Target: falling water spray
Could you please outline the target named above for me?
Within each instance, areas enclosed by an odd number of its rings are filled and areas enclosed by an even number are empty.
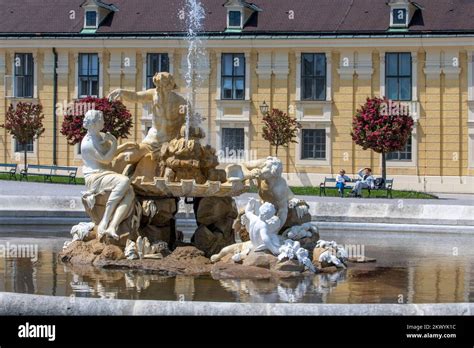
[[[200,116],[195,112],[196,108],[196,97],[197,89],[200,85],[202,81],[199,71],[205,59],[205,52],[202,41],[198,34],[203,28],[203,24],[205,17],[205,11],[200,1],[198,0],[186,0],[184,9],[185,13],[186,29],[187,34],[186,39],[188,51],[187,52],[187,69],[185,74],[187,107],[186,108],[186,125],[185,138],[187,142],[189,138],[189,132],[190,126],[198,126],[200,122]]]

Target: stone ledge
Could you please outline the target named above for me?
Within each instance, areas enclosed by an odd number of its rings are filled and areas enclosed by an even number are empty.
[[[474,303],[420,304],[320,304],[298,303],[287,304],[267,303],[242,303],[208,302],[151,301],[143,300],[121,300],[68,297],[60,297],[24,294],[7,293],[1,292],[0,297],[0,316],[12,316],[27,315],[32,316],[47,315],[51,316],[56,315],[61,316],[70,315],[74,316],[85,315],[93,316],[104,315],[124,316],[129,315],[153,316],[157,315],[168,316],[204,315],[221,316],[265,316],[269,315],[294,316],[361,316],[389,315],[398,316],[406,315],[455,316],[466,316],[474,314]]]

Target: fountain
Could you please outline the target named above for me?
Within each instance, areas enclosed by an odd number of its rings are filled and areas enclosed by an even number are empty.
[[[187,92],[186,97],[189,107],[186,108],[186,125],[185,138],[187,142],[189,138],[189,130],[191,125],[196,126],[200,123],[200,117],[196,114],[192,114],[196,109],[196,92],[201,83],[202,79],[198,72],[198,64],[205,56],[205,52],[202,41],[198,35],[199,31],[203,30],[203,22],[205,18],[205,11],[199,0],[186,0],[185,7],[185,11],[188,15],[185,17],[187,37],[186,35],[186,41],[188,45],[187,60],[187,69],[185,74],[186,88]]]
[[[260,277],[262,272],[269,272],[276,277],[298,276],[304,272],[314,273],[323,268],[344,268],[347,257],[333,244],[320,242],[317,228],[312,223],[306,202],[295,198],[284,179],[282,162],[275,156],[245,163],[228,165],[225,169],[220,169],[215,149],[200,142],[206,136],[200,125],[201,116],[196,111],[196,94],[202,80],[198,72],[205,55],[199,33],[202,29],[205,16],[204,8],[199,0],[186,0],[187,68],[184,78],[186,85],[186,97],[177,93],[174,78],[170,73],[157,73],[153,79],[156,88],[141,92],[118,89],[110,92],[109,99],[123,99],[138,103],[152,103],[153,125],[142,143],[127,143],[120,146],[112,135],[101,133],[103,118],[100,111],[91,110],[85,115],[84,124],[88,131],[81,145],[87,191],[83,197],[83,203],[93,223],[73,227],[73,241],[66,244],[60,256],[63,261],[75,264],[92,264],[98,267],[113,267],[150,270],[170,274],[214,274],[231,273],[238,277]],[[181,198],[193,206],[197,227],[190,241],[185,243],[182,233],[176,229],[176,216]],[[234,199],[249,189],[252,182],[258,187],[260,200],[250,200],[244,211],[238,211]],[[241,242],[235,243],[238,235]]]

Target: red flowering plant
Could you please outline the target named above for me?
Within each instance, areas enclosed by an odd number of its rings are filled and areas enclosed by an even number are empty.
[[[37,104],[24,102],[18,102],[16,105],[10,104],[5,116],[5,124],[1,125],[0,127],[4,128],[15,138],[17,142],[23,146],[24,154],[24,166],[25,170],[27,166],[27,146],[28,142],[37,138],[43,134],[45,130],[43,124],[44,115],[42,113],[43,108],[41,104]]]
[[[69,106],[65,112],[64,119],[62,125],[61,134],[66,136],[67,140],[70,145],[74,145],[80,143],[88,131],[83,126],[83,120],[87,111],[92,110],[98,110],[103,112],[105,126],[102,132],[109,132],[117,138],[127,138],[130,134],[130,130],[132,126],[132,115],[121,101],[111,101],[107,98],[86,97],[81,99],[76,100]]]
[[[412,132],[414,121],[402,108],[394,108],[390,107],[393,103],[386,98],[368,98],[365,104],[358,109],[352,123],[353,129],[351,135],[354,142],[365,150],[370,149],[382,155],[382,177],[386,180],[386,154],[391,152],[403,150],[407,143],[408,139]]]
[[[275,155],[278,156],[278,150],[280,146],[288,147],[290,143],[297,143],[296,139],[297,132],[301,125],[293,118],[279,109],[272,109],[272,112],[264,116],[263,121],[264,124],[263,129],[263,138],[268,141],[269,141],[272,146],[275,146]]]

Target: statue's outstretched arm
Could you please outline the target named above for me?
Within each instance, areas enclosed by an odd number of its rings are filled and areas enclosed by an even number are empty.
[[[137,92],[120,89],[113,90],[108,96],[109,100],[115,100],[120,99],[131,102],[140,103],[148,103],[153,101],[154,89],[151,89],[144,91]]]

